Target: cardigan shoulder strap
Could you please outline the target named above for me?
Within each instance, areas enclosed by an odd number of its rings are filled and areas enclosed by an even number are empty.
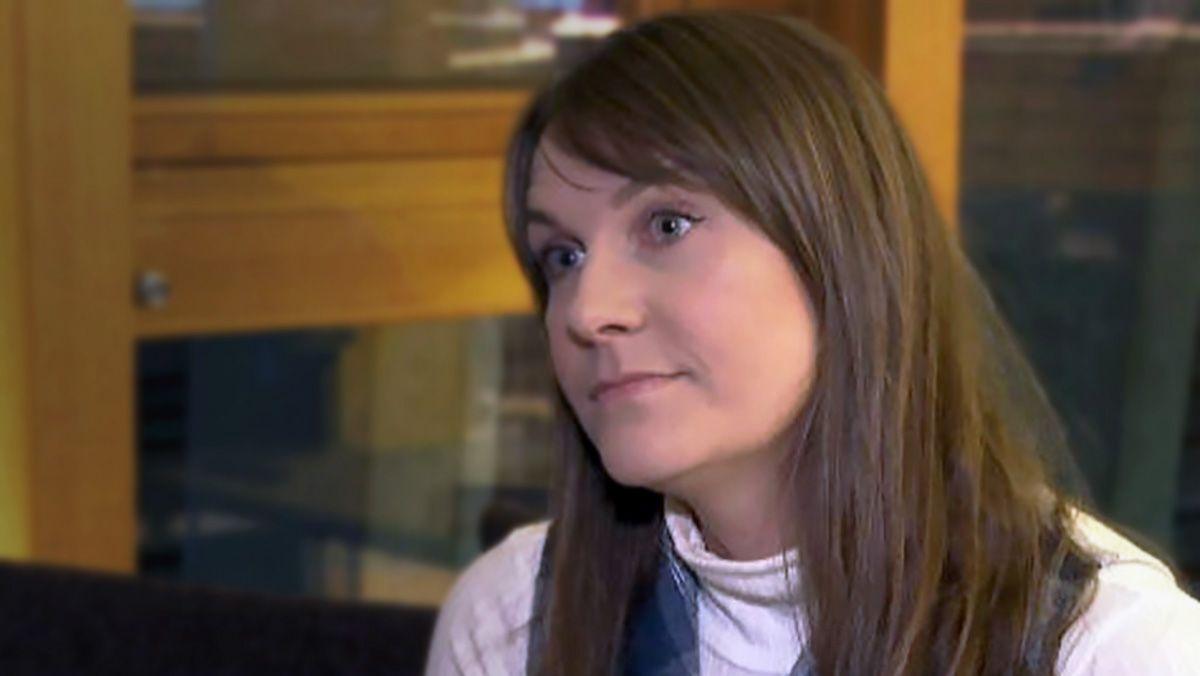
[[[677,676],[681,674],[699,674],[696,621],[696,598],[698,584],[693,575],[674,555],[669,540],[664,531],[663,550],[657,575],[650,593],[635,605],[627,623],[619,669],[625,676]],[[546,640],[548,606],[552,584],[555,529],[553,523],[548,530],[539,561],[528,637],[526,667],[526,676],[537,676],[541,670]]]
[[[551,576],[556,528],[555,522],[551,522],[547,530],[539,560],[538,570],[536,575],[528,637],[526,665],[526,676],[537,676],[541,669],[541,658],[544,652],[546,636],[546,615],[548,611],[548,590],[551,586]]]

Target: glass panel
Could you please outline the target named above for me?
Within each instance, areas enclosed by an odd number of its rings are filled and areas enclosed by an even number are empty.
[[[1197,353],[1200,310],[1200,52],[1200,4],[1177,1],[969,0],[964,89],[961,225],[967,247],[1029,351],[1069,429],[1086,482],[1100,511],[1167,548],[1194,584],[1200,584],[1200,367]]]
[[[552,383],[537,318],[517,316],[348,330],[325,330],[145,342],[139,347],[141,572],[146,575],[276,593],[437,605],[461,566],[516,525],[542,518],[547,513]]]
[[[584,49],[598,37],[616,27],[614,0],[130,0],[134,11],[133,45],[135,80],[138,91],[344,89],[480,85],[521,86],[546,78],[557,63]]]

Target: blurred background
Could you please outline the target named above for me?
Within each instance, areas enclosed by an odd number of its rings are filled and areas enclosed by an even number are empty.
[[[616,27],[663,11],[745,6],[804,15],[850,47],[883,82],[916,142],[942,207],[1023,342],[1067,425],[1085,489],[1101,513],[1161,546],[1200,592],[1200,4],[1195,0],[171,0],[6,0],[0,14],[0,557],[288,595],[438,606],[460,568],[512,525],[544,515],[551,470],[551,378],[530,298],[504,240],[499,210],[501,157],[509,128],[532,89]]]

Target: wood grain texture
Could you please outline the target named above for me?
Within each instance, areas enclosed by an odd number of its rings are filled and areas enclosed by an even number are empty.
[[[171,299],[163,309],[139,311],[136,329],[141,336],[155,336],[402,321],[416,319],[525,312],[532,308],[529,293],[505,239],[499,204],[501,160],[491,158],[153,170],[138,172],[135,182],[135,268],[158,271],[171,283]]]
[[[836,39],[853,53],[872,74],[883,80],[885,25],[888,0],[812,0],[809,17],[820,29]]]
[[[891,101],[914,143],[931,182],[935,198],[946,221],[956,229],[958,208],[960,145],[961,141],[962,73],[965,9],[963,0],[888,0],[886,6],[882,69],[882,78]]]
[[[207,164],[267,161],[302,161],[377,158],[501,155],[510,132],[529,95],[526,91],[481,91],[378,94],[204,95],[140,96],[134,101],[133,152],[137,164]]]
[[[26,368],[28,360],[26,274],[24,250],[25,234],[23,213],[20,205],[22,144],[18,74],[19,52],[16,5],[8,2],[0,4],[0,558],[25,559],[31,555],[31,513],[29,501],[29,382]]]
[[[30,460],[33,558],[41,561],[120,571],[133,569],[135,537],[134,489],[132,315],[129,299],[129,195],[130,183],[128,11],[124,0],[18,0],[22,51],[23,218],[28,245],[29,338],[32,424]]]

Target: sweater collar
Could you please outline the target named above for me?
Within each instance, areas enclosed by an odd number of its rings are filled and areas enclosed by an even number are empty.
[[[717,597],[728,595],[744,601],[766,606],[796,607],[798,598],[796,586],[798,550],[793,548],[770,557],[747,561],[739,561],[722,558],[708,549],[691,511],[683,502],[667,497],[663,506],[666,526],[677,555],[695,574],[704,591]]]

